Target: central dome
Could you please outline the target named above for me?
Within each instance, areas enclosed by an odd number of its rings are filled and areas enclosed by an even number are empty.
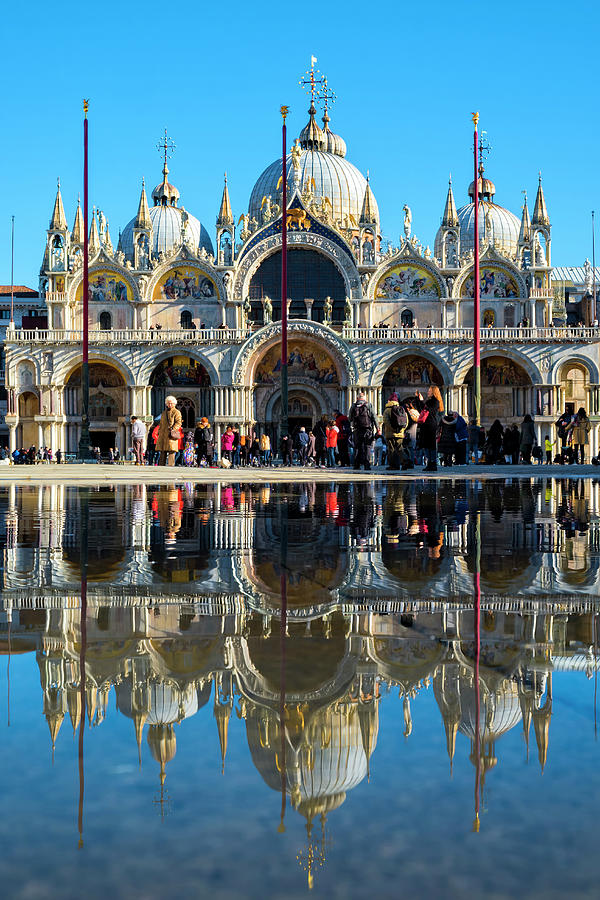
[[[327,118],[324,130],[318,126],[314,118],[314,107],[311,105],[309,122],[301,132],[300,141],[286,158],[286,170],[289,198],[296,186],[302,192],[307,186],[311,188],[316,199],[328,198],[331,203],[331,215],[336,224],[344,228],[354,227],[351,217],[357,225],[360,219],[367,184],[367,180],[359,170],[345,158],[346,146],[342,138],[329,130]],[[281,174],[281,159],[276,159],[259,177],[251,193],[249,204],[249,215],[260,222],[263,198],[268,197],[279,202],[281,190],[278,184]],[[377,205],[372,196],[375,216],[380,221]],[[296,159],[297,170],[293,167]]]

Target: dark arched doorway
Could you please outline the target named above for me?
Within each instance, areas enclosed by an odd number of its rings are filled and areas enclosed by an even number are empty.
[[[332,260],[315,250],[295,248],[288,251],[288,296],[291,300],[290,313],[291,318],[308,318],[306,299],[313,300],[311,318],[316,321],[323,322],[323,306],[326,298],[330,296],[332,303],[332,323],[341,323],[344,319],[344,306],[346,294],[344,280],[340,271]],[[281,251],[277,251],[262,262],[252,278],[249,290],[252,311],[251,317],[255,322],[263,323],[263,298],[268,297],[272,300],[274,321],[281,319]]]
[[[106,454],[109,449],[119,449],[122,453],[127,448],[121,447],[118,439],[119,427],[119,419],[125,415],[127,389],[124,377],[114,366],[103,362],[91,362],[89,366],[90,397],[89,401],[90,435],[91,446],[99,448],[102,454]],[[81,366],[78,366],[68,378],[65,389],[65,415],[81,415]],[[70,450],[75,450],[80,439],[76,430],[69,425],[68,446]]]
[[[532,407],[531,380],[524,368],[509,358],[496,355],[481,360],[481,415],[484,425],[490,425],[496,418],[505,424],[523,417],[526,413],[535,414],[539,411]],[[471,367],[465,377],[465,382],[469,387],[468,394],[469,414],[474,415],[473,384],[473,370]]]
[[[197,417],[205,416],[209,417],[214,414],[211,380],[206,368],[198,361],[188,356],[173,356],[162,360],[155,368],[150,378],[150,384],[152,388],[152,413],[154,417],[160,415],[165,407],[165,398],[171,394],[177,398],[177,404],[182,414],[183,429],[193,428]]]

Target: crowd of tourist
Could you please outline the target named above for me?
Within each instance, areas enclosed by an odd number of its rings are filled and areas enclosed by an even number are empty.
[[[148,430],[144,422],[135,416],[131,417],[131,445],[126,459],[138,465],[235,468],[272,466],[276,460],[282,465],[332,469],[349,468],[369,470],[386,465],[388,471],[407,471],[421,465],[426,472],[437,471],[438,467],[507,464],[599,464],[599,460],[587,458],[591,424],[584,407],[577,411],[567,408],[539,444],[532,416],[526,413],[521,423],[502,424],[497,418],[487,430],[472,419],[467,422],[457,411],[446,411],[439,387],[431,384],[425,397],[419,392],[401,399],[396,392],[390,393],[380,423],[364,393],[359,393],[348,414],[336,410],[333,417],[323,416],[311,429],[301,424],[282,437],[279,448],[273,447],[268,433],[242,430],[235,424],[227,425],[217,445],[213,428],[206,416],[199,419],[194,428],[184,429],[176,397],[167,397],[164,411]],[[60,463],[65,461],[62,451],[32,446],[11,451],[6,447],[0,449],[0,462],[15,464]],[[96,462],[117,463],[122,459],[118,449],[110,448],[103,454],[98,446],[91,452]]]

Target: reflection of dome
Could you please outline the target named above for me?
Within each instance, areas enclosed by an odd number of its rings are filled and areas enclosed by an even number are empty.
[[[352,215],[357,224],[360,218],[367,182],[361,172],[345,158],[346,146],[342,138],[326,129],[320,129],[311,113],[310,121],[300,134],[300,144],[302,148],[297,179],[300,190],[314,178],[314,197],[319,198],[328,197],[332,204],[334,220],[345,227],[350,224],[348,217]],[[249,203],[249,214],[261,222],[261,206],[263,197],[270,196],[273,200],[279,196],[278,182],[281,175],[281,160],[277,159],[259,177],[252,191]],[[288,188],[291,192],[296,181],[292,158],[292,154],[288,154],[286,161]],[[375,217],[380,220],[377,205],[372,195],[372,204]]]
[[[211,691],[211,682],[199,693],[194,685],[189,685],[181,690],[176,684],[169,682],[153,682],[148,687],[142,686],[142,693],[144,710],[134,710],[134,704],[132,696],[132,687],[130,679],[125,679],[116,685],[116,698],[118,711],[129,718],[134,718],[137,711],[148,715],[145,720],[148,725],[160,725],[174,723],[193,715],[208,701]]]
[[[151,245],[150,249],[151,253],[156,254],[180,248],[182,225],[184,212],[187,217],[186,236],[186,241],[192,249],[203,248],[209,253],[214,253],[210,236],[199,220],[179,207],[158,205],[150,208],[149,212],[152,223]],[[134,248],[133,241],[133,231],[136,219],[134,218],[125,227],[121,235],[121,248],[127,258],[133,259]]]
[[[357,786],[368,774],[368,763],[357,705],[341,705],[337,707],[329,707],[317,714],[301,733],[298,749],[294,752],[289,746],[286,755],[286,787],[295,808],[308,818],[335,808],[343,802],[346,792]],[[267,730],[266,740],[261,723],[261,710],[256,710],[254,715],[247,718],[247,737],[254,764],[266,783],[275,791],[281,791],[282,780],[276,756],[280,752],[279,721],[271,718],[273,734]],[[375,705],[372,725],[370,751],[374,749],[377,736],[377,710]]]
[[[481,739],[486,741],[494,740],[510,730],[521,721],[522,715],[518,692],[518,687],[515,681],[507,681],[504,686],[490,695],[482,688],[479,720]],[[475,740],[476,732],[476,692],[473,685],[462,684],[460,693],[462,713],[459,730],[471,740]]]

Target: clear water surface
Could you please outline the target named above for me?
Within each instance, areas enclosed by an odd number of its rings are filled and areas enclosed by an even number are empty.
[[[529,480],[335,484],[103,486],[97,490],[55,485],[1,490],[0,721],[3,808],[0,865],[2,895],[10,898],[232,897],[395,897],[578,898],[598,896],[597,823],[600,786],[597,728],[600,490],[596,481]]]

